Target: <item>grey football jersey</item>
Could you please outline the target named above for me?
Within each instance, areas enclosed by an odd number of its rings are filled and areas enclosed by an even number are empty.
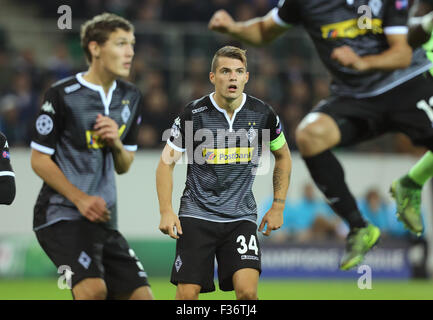
[[[408,0],[281,0],[277,8],[273,9],[272,15],[275,22],[283,26],[289,26],[293,24],[300,24],[305,28],[313,41],[321,60],[330,72],[332,77],[331,92],[336,95],[360,98],[379,95],[407,81],[428,70],[432,65],[421,48],[414,51],[411,65],[407,68],[394,70],[389,72],[381,71],[360,72],[343,66],[331,58],[332,49],[345,45],[349,46],[360,56],[379,54],[389,48],[386,37],[389,34],[407,34]]]
[[[89,195],[100,196],[105,200],[111,213],[111,219],[105,226],[117,229],[117,195],[114,171],[114,162],[110,148],[106,147],[94,132],[93,128],[98,114],[107,115],[118,123],[119,135],[126,149],[130,151],[136,151],[138,130],[141,119],[141,95],[139,91],[134,85],[122,80],[115,81],[106,96],[101,86],[87,82],[80,73],[75,76],[59,81],[47,91],[38,116],[36,120],[31,144],[32,148],[46,154],[49,154],[69,181],[78,188]],[[66,198],[44,183],[38,197],[34,212],[34,230],[39,229],[61,220],[74,220],[83,218],[77,208]]]
[[[186,185],[181,200],[179,216],[184,217],[191,217],[218,222],[245,220],[256,222],[257,218],[257,207],[252,191],[252,187],[263,148],[263,142],[268,142],[272,151],[280,149],[286,142],[279,118],[271,107],[257,98],[244,94],[242,103],[230,118],[225,110],[219,107],[213,98],[213,93],[188,104],[180,116],[176,118],[172,127],[171,136],[167,142],[173,149],[182,152],[186,151],[188,156],[188,163]]]

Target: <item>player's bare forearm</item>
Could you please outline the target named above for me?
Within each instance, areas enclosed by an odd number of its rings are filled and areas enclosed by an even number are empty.
[[[412,49],[407,42],[406,34],[397,34],[393,35],[387,35],[387,40],[390,48],[376,55],[359,56],[351,47],[347,45],[335,48],[334,49],[331,54],[331,58],[335,60],[343,66],[359,71],[364,72],[377,70],[384,71],[391,71],[396,69],[405,68],[410,65],[412,58]]]
[[[56,163],[52,160],[50,156],[39,152],[35,150],[32,150],[31,159],[31,164],[32,168],[37,175],[46,183],[52,188],[68,199],[70,201],[75,204],[82,198],[85,196],[85,193],[73,185],[65,176]]]
[[[365,71],[375,70],[390,71],[394,70],[408,67],[410,65],[412,57],[412,50],[409,45],[403,45],[391,48],[378,55],[365,56],[361,59],[366,63],[366,67]]]
[[[46,184],[47,184],[74,204],[83,216],[92,222],[107,222],[110,218],[110,211],[107,209],[105,200],[99,196],[91,196],[79,189],[70,182],[50,156],[32,149],[31,162],[32,167],[36,174],[42,178]]]
[[[122,174],[127,172],[129,169],[134,159],[134,157],[135,153],[131,151],[126,150],[123,145],[119,139],[117,144],[115,144],[115,146],[111,148],[114,162],[115,169],[118,174]]]
[[[407,42],[407,35],[403,34],[397,34],[393,35],[387,35],[387,40],[390,48],[377,55],[364,56],[362,59],[367,66],[366,71],[373,70],[391,71],[396,69],[405,68],[409,66],[411,62],[412,58],[412,49]]]
[[[275,163],[273,175],[273,180],[274,198],[273,203],[269,211],[264,215],[257,231],[262,232],[265,236],[269,236],[273,230],[279,229],[283,224],[283,212],[287,193],[290,182],[291,166],[291,158],[288,146],[286,144],[281,148],[273,152],[275,159]],[[267,230],[264,231],[265,225]]]
[[[178,239],[180,234],[182,234],[182,230],[179,218],[174,212],[172,205],[173,176],[173,172],[175,164],[175,160],[171,162],[174,150],[166,146],[159,162],[156,172],[156,180],[157,192],[160,210],[160,221],[159,230],[163,233],[168,235],[174,239]]]
[[[427,3],[419,1],[413,5],[410,11],[408,22],[409,31],[408,34],[408,41],[409,45],[413,48],[419,47],[429,40],[431,36],[431,32],[433,28],[433,7]]]
[[[289,149],[286,143],[283,147],[278,150],[273,152],[275,159],[275,164],[273,174],[273,186],[274,198],[272,206],[273,208],[277,208],[283,210],[285,205],[285,201],[290,183],[291,167],[291,157]]]
[[[172,203],[173,178],[173,171],[174,165],[171,165],[164,162],[162,158],[161,158],[158,165],[156,172],[156,182],[157,192],[159,203],[160,213],[163,214],[166,212],[169,212],[173,210]]]
[[[173,171],[176,163],[181,157],[182,153],[173,149],[167,144],[164,148],[162,152],[161,156],[156,172],[156,181],[157,191],[160,209],[160,213],[168,212],[173,210],[172,205],[173,176]]]
[[[267,44],[271,42],[288,29],[279,26],[274,22],[270,13],[263,17],[254,18],[243,22],[235,22],[232,18],[225,10],[219,10],[214,14],[209,23],[209,29],[222,33],[227,34],[250,45],[259,46]]]

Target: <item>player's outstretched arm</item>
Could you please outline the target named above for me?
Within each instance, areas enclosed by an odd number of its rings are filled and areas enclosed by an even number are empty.
[[[331,58],[337,61],[342,65],[362,72],[367,71],[379,70],[384,71],[391,71],[396,69],[405,68],[410,65],[412,57],[412,49],[408,44],[406,34],[390,34],[386,36],[389,46],[389,48],[379,54],[374,55],[360,56],[349,46],[343,46],[335,48],[331,54]]]
[[[179,238],[178,234],[182,234],[182,230],[179,218],[174,212],[172,205],[173,175],[173,171],[176,163],[181,157],[182,153],[173,149],[167,144],[163,150],[156,172],[156,179],[157,193],[159,202],[160,214],[161,215],[159,228],[161,232],[168,235],[174,239],[178,239]],[[175,227],[177,231],[177,235],[175,231]]]
[[[408,23],[409,28],[408,37],[408,41],[410,45],[414,48],[419,47],[430,39],[433,29],[433,6],[423,1],[417,1],[412,7],[410,11]]]
[[[228,12],[224,10],[217,10],[210,20],[208,26],[210,30],[222,33],[227,34],[240,40],[256,46],[264,45],[269,43],[285,32],[287,28],[280,26],[274,21],[270,12],[265,16],[256,18],[243,22],[235,22]]]
[[[267,226],[264,235],[269,236],[272,230],[277,230],[283,225],[283,213],[285,205],[285,201],[290,182],[291,169],[292,165],[290,151],[286,143],[281,148],[272,152],[275,158],[275,163],[273,175],[273,184],[274,200],[271,209],[266,213],[261,222],[258,230],[261,232],[267,224]]]
[[[66,177],[54,161],[52,160],[50,155],[42,153],[34,149],[33,148],[31,156],[31,166],[35,173],[40,177],[52,188],[64,196],[75,205],[82,215],[92,222],[107,222],[110,218],[110,212],[106,207],[106,203],[103,198],[96,196],[90,196],[85,193],[73,185]]]

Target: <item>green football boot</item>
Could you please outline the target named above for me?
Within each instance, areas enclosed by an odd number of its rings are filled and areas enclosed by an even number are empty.
[[[365,227],[352,230],[347,237],[346,250],[341,260],[340,265],[340,270],[348,270],[356,266],[362,262],[366,253],[376,245],[379,239],[380,235],[380,230],[375,225],[369,224]]]
[[[404,177],[394,181],[393,180],[390,190],[392,196],[395,200],[397,205],[397,217],[399,221],[401,221],[408,230],[419,236],[423,233],[423,225],[421,213],[421,197],[422,187],[416,187],[414,184],[410,187],[409,187],[401,181],[406,178]]]

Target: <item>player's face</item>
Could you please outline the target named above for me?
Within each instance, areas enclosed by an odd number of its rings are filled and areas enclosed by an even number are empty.
[[[117,77],[125,77],[129,76],[132,61],[134,54],[134,49],[135,39],[132,31],[127,31],[118,28],[118,29],[110,34],[109,38],[100,48],[100,62],[105,70],[113,74]]]
[[[228,100],[235,100],[239,98],[242,94],[244,90],[245,84],[248,82],[249,74],[246,70],[244,63],[240,60],[232,58],[224,57],[219,57],[217,63],[216,71],[210,73],[210,80],[215,87],[215,93],[219,95]]]

